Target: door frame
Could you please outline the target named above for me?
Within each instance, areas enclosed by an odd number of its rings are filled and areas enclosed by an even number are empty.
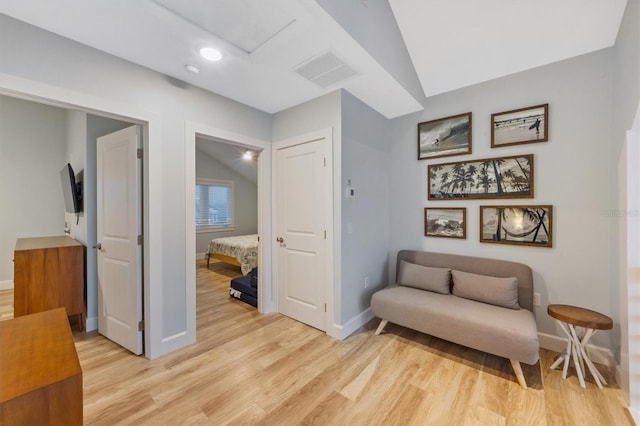
[[[325,208],[327,237],[326,242],[325,265],[325,286],[324,291],[326,307],[325,318],[325,333],[336,338],[341,338],[336,329],[334,318],[334,311],[336,272],[334,261],[335,252],[334,225],[334,194],[333,196],[335,178],[334,161],[334,148],[333,127],[303,134],[275,142],[271,145],[271,159],[275,161],[277,149],[304,143],[312,140],[325,139],[326,143],[325,152],[328,179],[326,183],[329,193],[327,197]],[[272,291],[276,311],[280,312],[278,301],[278,294],[279,290],[277,272],[278,252],[276,238],[271,238],[269,246],[272,252],[272,270],[273,282]],[[271,229],[276,229],[276,205],[272,202]],[[275,183],[275,169],[271,170],[271,180]],[[272,189],[272,197],[274,197],[277,190],[274,185]]]
[[[258,312],[263,313],[274,312],[271,275],[271,246],[264,242],[272,240],[271,215],[271,157],[270,142],[200,123],[185,121],[185,190],[186,216],[185,220],[186,256],[186,298],[187,306],[186,310],[187,338],[194,344],[196,340],[196,272],[195,268],[196,256],[195,195],[196,172],[195,167],[195,155],[196,137],[199,135],[205,138],[218,140],[222,142],[245,147],[259,152],[257,164],[258,170],[258,181],[257,188],[258,200],[257,204],[258,212],[258,232],[260,239],[258,246],[258,280],[260,284],[258,295]]]
[[[120,102],[60,87],[7,74],[0,73],[0,94],[33,102],[69,109],[74,109],[93,114],[138,124],[142,127],[143,161],[143,186],[142,190],[143,222],[143,310],[145,321],[144,341],[146,358],[153,359],[186,345],[182,339],[163,339],[162,320],[162,301],[163,279],[162,269],[158,267],[152,268],[151,265],[162,265],[162,239],[163,231],[161,215],[149,215],[150,211],[162,211],[162,187],[151,182],[162,182],[162,152],[153,141],[162,141],[162,121],[159,115],[129,103]]]

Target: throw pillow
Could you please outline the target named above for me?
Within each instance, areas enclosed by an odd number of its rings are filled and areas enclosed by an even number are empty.
[[[401,260],[398,276],[397,284],[403,286],[411,287],[439,293],[446,294],[450,294],[451,269],[430,267],[415,264]]]
[[[453,285],[453,294],[456,296],[507,308],[517,310],[521,309],[518,302],[518,282],[516,277],[500,278],[454,270],[452,271]]]

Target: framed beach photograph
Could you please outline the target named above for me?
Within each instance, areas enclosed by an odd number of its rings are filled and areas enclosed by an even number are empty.
[[[548,141],[548,104],[544,104],[535,106],[497,113],[491,114],[491,126],[492,130],[491,143],[492,148],[523,144],[542,142]]]
[[[418,160],[422,160],[440,157],[468,154],[472,153],[472,112],[466,113],[424,122],[418,124]]]
[[[440,237],[466,239],[466,208],[424,208],[425,228],[425,236],[430,237]]]
[[[503,157],[439,164],[429,165],[427,172],[428,200],[478,199],[529,198],[534,197],[534,167],[533,154]]]
[[[543,247],[552,247],[552,224],[553,210],[551,205],[528,205],[524,206],[480,206],[480,243],[490,243],[520,245]]]

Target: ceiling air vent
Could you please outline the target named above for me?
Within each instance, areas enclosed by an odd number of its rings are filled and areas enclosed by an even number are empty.
[[[294,69],[296,73],[324,88],[345,80],[358,74],[355,70],[341,60],[332,53],[329,52],[306,61]]]

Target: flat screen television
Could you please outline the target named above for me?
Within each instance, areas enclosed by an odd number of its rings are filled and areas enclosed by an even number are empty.
[[[82,212],[82,191],[81,184],[76,182],[76,177],[72,167],[68,162],[60,172],[60,176],[61,180],[65,206],[65,211],[71,213],[77,213]]]

